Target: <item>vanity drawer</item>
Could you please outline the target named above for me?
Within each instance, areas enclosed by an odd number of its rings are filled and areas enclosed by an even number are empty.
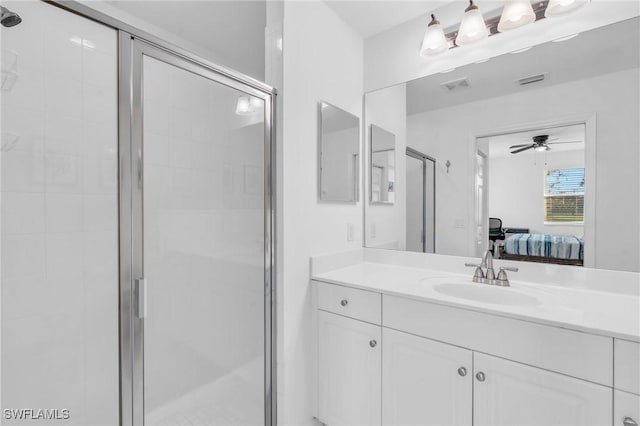
[[[631,426],[640,425],[640,396],[616,390],[614,390],[614,419],[613,426]]]
[[[613,339],[605,337],[479,312],[425,302],[384,295],[383,299],[384,319],[383,326],[486,353],[536,367],[542,368],[611,387],[613,383]]]
[[[616,339],[614,341],[614,355],[615,359],[614,370],[614,388],[640,395],[640,343]]]
[[[317,290],[317,308],[327,311],[375,324],[381,324],[381,294],[373,292],[337,285],[320,282],[316,282]]]

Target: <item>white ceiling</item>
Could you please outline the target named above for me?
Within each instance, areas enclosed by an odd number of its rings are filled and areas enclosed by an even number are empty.
[[[165,0],[113,0],[105,2],[139,19],[146,21],[179,37],[200,46],[209,53],[215,62],[244,73],[260,80],[264,80],[265,65],[264,58],[266,15],[266,0],[219,0],[215,1]]]
[[[480,64],[471,64],[447,73],[440,73],[407,82],[407,115],[453,106],[470,102],[587,78],[640,66],[640,17],[628,20],[586,32],[572,39],[561,42],[551,42],[536,46],[528,51],[516,54],[507,54],[493,58],[488,62]],[[466,77],[471,87],[448,92],[440,84]],[[548,72],[548,80],[524,86],[516,85],[517,79]]]
[[[540,155],[533,150],[529,150],[516,154],[510,154],[509,146],[530,143],[533,137],[539,135],[549,135],[549,139],[551,151],[547,152],[584,151],[585,147],[584,143],[585,135],[584,124],[543,129],[502,135],[485,138],[482,139],[489,142],[489,152],[488,154],[490,158],[517,155]],[[580,143],[562,143],[554,144],[554,142],[568,142],[571,141],[577,141]]]
[[[364,38],[377,34],[424,14],[431,13],[443,5],[454,2],[456,0],[413,0],[409,1],[401,0],[396,1],[384,0],[325,0],[329,7],[333,9],[343,21],[353,28],[356,32]]]

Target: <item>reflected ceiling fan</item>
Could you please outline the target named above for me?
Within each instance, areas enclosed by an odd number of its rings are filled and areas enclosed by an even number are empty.
[[[549,139],[549,135],[539,135],[533,137],[531,143],[515,145],[509,147],[511,154],[516,154],[531,149],[540,152],[546,151],[550,151],[551,149],[550,145],[561,144],[565,144],[580,143],[583,141],[569,141],[555,142],[560,138]]]

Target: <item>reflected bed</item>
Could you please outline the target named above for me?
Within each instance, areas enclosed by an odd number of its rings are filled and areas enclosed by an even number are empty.
[[[539,234],[520,233],[511,235],[505,239],[504,244],[500,246],[500,250],[499,258],[507,260],[511,260],[583,266],[584,259],[584,242],[582,238],[568,235],[561,235]]]

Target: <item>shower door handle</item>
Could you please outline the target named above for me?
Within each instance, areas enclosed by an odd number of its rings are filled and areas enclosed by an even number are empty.
[[[136,317],[141,319],[146,318],[147,314],[147,282],[145,278],[135,279],[135,299],[136,313]]]

